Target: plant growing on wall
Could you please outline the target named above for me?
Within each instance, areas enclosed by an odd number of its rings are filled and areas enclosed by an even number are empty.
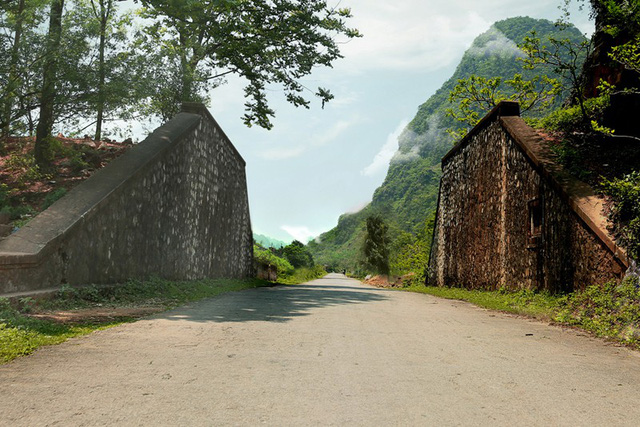
[[[611,215],[618,229],[617,231],[619,240],[627,249],[631,257],[640,261],[640,171],[636,171],[621,178],[610,180],[604,180],[602,187],[605,192],[613,199],[614,205]]]

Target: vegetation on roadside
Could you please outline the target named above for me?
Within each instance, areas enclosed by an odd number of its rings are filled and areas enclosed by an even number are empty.
[[[390,270],[389,265],[389,242],[387,234],[388,230],[388,226],[380,216],[369,216],[366,221],[366,232],[363,245],[362,250],[364,256],[363,263],[364,268],[368,271],[384,275],[389,275]]]
[[[254,259],[256,263],[266,266],[273,266],[277,269],[278,283],[285,284],[297,284],[323,277],[327,273],[324,267],[316,264],[315,263],[311,254],[305,245],[295,239],[291,244],[277,248],[272,247],[266,248],[256,242],[254,245]]]
[[[554,295],[544,292],[535,292],[527,290],[511,291],[506,289],[490,290],[471,290],[460,288],[417,286],[402,288],[406,291],[424,293],[447,299],[463,300],[484,308],[522,315],[567,326],[577,327],[590,332],[597,336],[640,349],[640,282],[636,279],[627,279],[621,283],[611,282],[601,285],[594,285],[567,295]]]
[[[605,179],[602,185],[604,192],[610,196],[614,203],[610,216],[615,225],[614,232],[617,236],[619,241],[627,248],[629,255],[635,259],[640,260],[640,169],[622,177],[611,180]]]
[[[254,244],[254,259],[256,263],[268,266],[274,266],[279,277],[292,274],[295,270],[289,261],[277,255],[274,250],[265,248],[258,244]]]
[[[264,286],[271,286],[270,282],[254,279],[241,280],[229,279],[212,279],[176,282],[159,279],[152,279],[144,281],[132,280],[122,285],[110,286],[90,286],[79,288],[64,286],[52,297],[36,299],[28,297],[13,301],[0,297],[0,363],[6,362],[20,356],[29,354],[41,346],[61,343],[69,338],[86,334],[135,319],[131,317],[110,317],[99,319],[90,316],[78,323],[67,324],[52,320],[48,317],[38,317],[39,314],[49,314],[64,310],[151,307],[157,307],[160,311],[176,307],[185,303],[219,295],[223,293]]]
[[[293,274],[280,276],[278,278],[278,283],[281,284],[292,285],[299,284],[324,277],[327,273],[323,266],[317,265],[313,267],[302,267],[294,270]]]

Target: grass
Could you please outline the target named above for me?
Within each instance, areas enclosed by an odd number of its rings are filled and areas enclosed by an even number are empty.
[[[73,325],[32,317],[33,313],[44,313],[59,310],[72,310],[111,307],[117,308],[128,307],[153,306],[169,309],[190,302],[234,291],[272,285],[270,282],[255,279],[239,280],[215,279],[175,282],[158,279],[153,279],[146,281],[132,281],[116,286],[103,287],[91,286],[80,288],[65,286],[51,298],[37,300],[27,297],[16,301],[0,298],[0,363],[5,363],[23,355],[28,355],[41,346],[58,344],[70,338],[88,334],[94,331],[108,328],[135,319],[129,318],[99,322],[91,321]]]
[[[460,300],[469,302],[484,308],[537,318],[543,320],[553,320],[556,312],[562,305],[567,296],[555,296],[548,293],[539,293],[527,290],[517,291],[510,291],[505,289],[501,289],[492,291],[482,290],[471,290],[460,288],[454,288],[419,286],[414,285],[403,289],[409,291],[429,294],[442,298]]]
[[[278,283],[283,284],[289,285],[293,285],[302,283],[324,277],[327,273],[323,267],[317,265],[312,268],[299,268],[294,271],[292,275],[282,275],[278,277]]]
[[[590,286],[583,290],[566,295],[555,295],[530,291],[510,291],[503,289],[491,291],[454,288],[429,287],[416,285],[402,289],[407,291],[424,293],[447,299],[463,300],[484,308],[531,317],[567,326],[577,327],[590,332],[597,336],[629,346],[640,350],[640,284],[637,280],[629,279],[621,283],[611,282],[601,285]]]

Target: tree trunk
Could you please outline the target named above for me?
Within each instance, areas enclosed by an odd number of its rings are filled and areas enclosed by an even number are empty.
[[[112,4],[112,0],[100,0],[100,27],[99,53],[98,74],[99,72],[98,91],[97,114],[96,125],[95,140],[100,141],[102,137],[102,129],[103,119],[106,101],[105,85],[106,77],[105,48],[106,50],[106,37],[107,25],[111,14]]]
[[[15,96],[15,90],[19,87],[18,76],[18,70],[19,52],[22,36],[25,5],[25,0],[20,0],[18,4],[18,10],[16,16],[16,20],[14,33],[15,33],[13,45],[11,51],[11,55],[6,98],[5,97],[4,103],[3,120],[2,118],[3,125],[1,133],[4,140],[9,136],[11,131],[12,113]],[[4,150],[1,138],[0,141],[0,152]]]
[[[40,103],[40,116],[36,131],[36,137],[34,153],[36,162],[38,166],[45,170],[49,168],[51,163],[51,144],[50,140],[54,119],[54,110],[56,91],[56,85],[58,58],[62,29],[62,17],[64,5],[64,0],[54,0],[51,5],[50,17],[45,57],[43,71],[43,76],[42,89]]]

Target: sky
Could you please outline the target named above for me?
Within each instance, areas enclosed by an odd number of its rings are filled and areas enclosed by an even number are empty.
[[[210,111],[247,162],[247,176],[253,232],[288,241],[295,238],[304,242],[334,227],[342,213],[357,211],[370,202],[374,191],[385,179],[390,158],[397,149],[397,137],[422,104],[452,75],[464,52],[478,35],[488,30],[493,22],[516,16],[526,16],[556,20],[561,14],[558,8],[563,0],[539,0],[534,2],[518,0],[396,0],[342,0],[339,7],[350,7],[353,15],[348,24],[361,32],[363,37],[340,45],[344,58],[335,62],[333,68],[318,69],[302,81],[309,88],[328,87],[336,97],[322,109],[319,100],[312,102],[311,109],[296,108],[286,103],[279,89],[271,90],[269,100],[276,113],[273,129],[247,128],[240,119],[244,113],[243,81],[234,77],[211,92]],[[574,10],[570,20],[583,32],[590,35],[594,29],[587,13]],[[330,5],[339,0],[329,0]]]

